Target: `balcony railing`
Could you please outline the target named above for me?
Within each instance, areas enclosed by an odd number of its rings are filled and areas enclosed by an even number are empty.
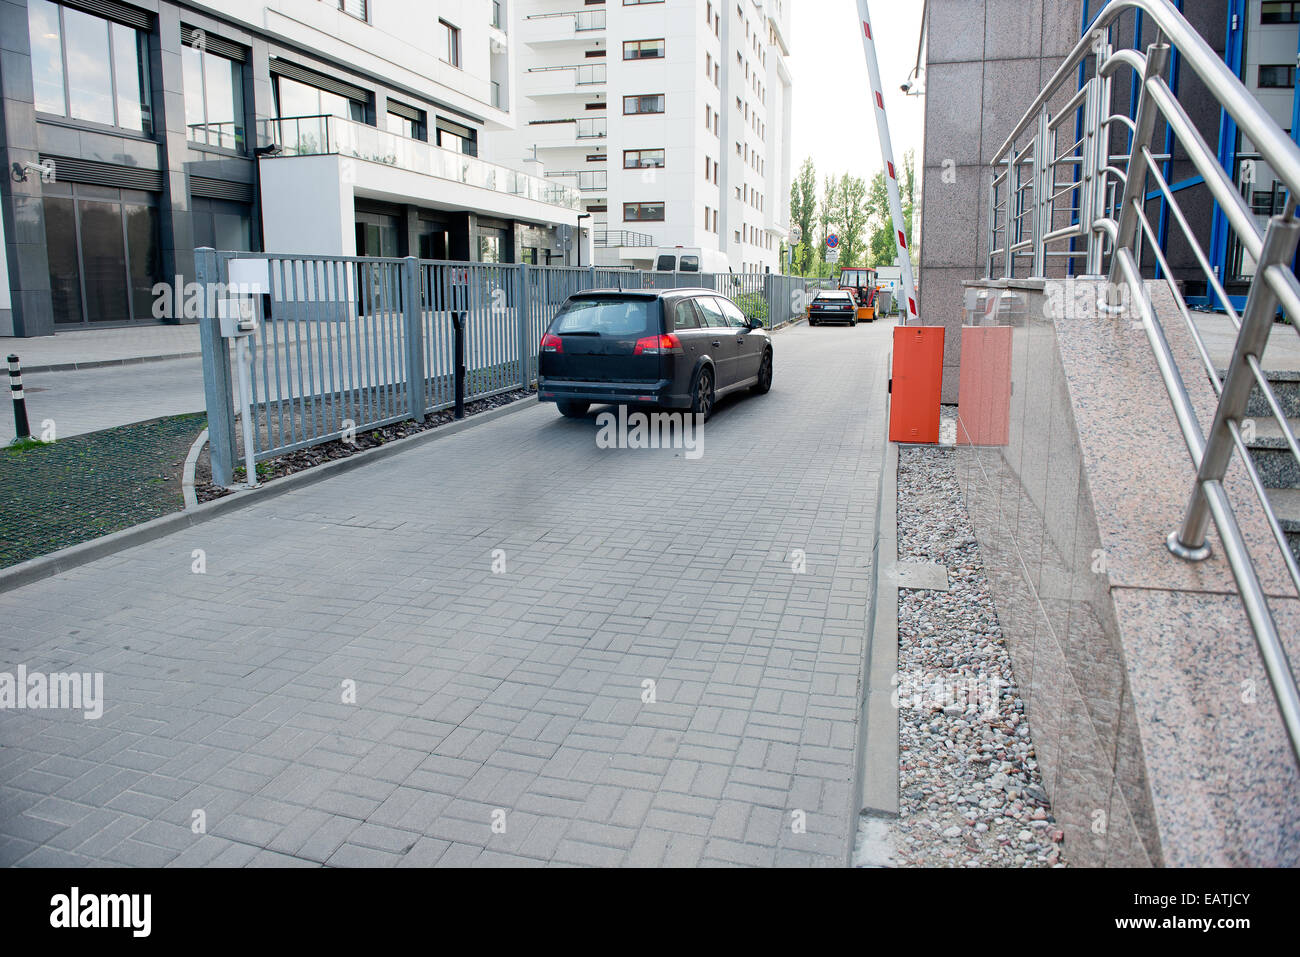
[[[332,116],[320,115],[261,120],[259,134],[261,142],[278,145],[282,155],[297,156],[331,154],[351,157],[464,184],[574,210],[580,209],[581,197],[578,190],[419,140],[401,136],[364,124]]]
[[[526,19],[530,21],[543,20],[557,20],[563,18],[572,18],[574,32],[587,32],[606,29],[606,10],[594,10],[592,11],[568,11],[552,13],[530,15]]]
[[[576,180],[577,188],[582,191],[602,191],[608,188],[608,172],[603,170],[595,171],[587,170],[585,171],[553,171],[546,174],[548,178],[571,179]]]
[[[654,237],[648,234],[627,230],[618,230],[598,229],[593,232],[593,242],[596,247],[652,247],[656,245]]]
[[[607,82],[607,66],[603,64],[596,64],[580,65],[573,64],[567,65],[529,68],[528,73],[551,73],[563,71],[574,71],[574,85],[579,86],[586,86],[603,84]]]
[[[608,119],[603,118],[590,118],[575,120],[577,129],[576,135],[578,139],[589,139],[606,138],[608,129]]]
[[[187,137],[190,142],[242,152],[245,147],[243,122],[237,123],[233,121],[226,121],[201,124],[192,124],[187,127]]]

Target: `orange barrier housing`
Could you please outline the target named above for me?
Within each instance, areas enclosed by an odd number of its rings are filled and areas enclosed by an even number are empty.
[[[903,443],[937,443],[939,439],[940,409],[944,351],[944,326],[901,326],[894,329],[892,387],[889,440]]]
[[[957,445],[1006,446],[1009,440],[1009,417],[1011,388],[1012,327],[1008,326],[967,326],[962,328]]]

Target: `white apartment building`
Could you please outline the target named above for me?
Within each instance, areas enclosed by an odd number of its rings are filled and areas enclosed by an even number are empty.
[[[196,247],[324,255],[418,256],[441,259],[555,262],[566,254],[561,236],[578,225],[582,196],[574,186],[542,177],[536,163],[503,162],[482,147],[492,134],[515,126],[507,0],[6,0],[4,69],[0,71],[0,125],[23,134],[7,138],[0,160],[20,173],[0,180],[0,334],[31,336],[81,328],[154,322],[152,286],[192,274]]]
[[[651,268],[657,247],[700,248],[704,270],[780,271],[780,249],[788,234],[788,200],[791,178],[790,122],[792,81],[788,68],[791,0],[512,0],[511,32],[516,51],[511,100],[516,122],[511,130],[489,134],[490,150],[501,163],[537,158],[551,179],[579,188],[593,239],[595,264]]]

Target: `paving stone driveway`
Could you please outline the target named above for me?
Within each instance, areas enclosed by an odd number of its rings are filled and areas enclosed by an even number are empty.
[[[883,419],[887,325],[795,329],[777,335],[776,384],[769,396],[726,401],[704,431],[704,457],[691,462],[678,451],[598,450],[595,421],[568,422],[547,405],[528,409],[0,596],[0,672],[104,672],[105,711],[98,721],[65,711],[0,710],[0,865],[339,865],[843,865],[852,847],[854,758]],[[806,573],[792,572],[793,550],[806,553]],[[355,682],[356,703],[344,703],[347,682]],[[207,572],[192,570],[201,548]]]

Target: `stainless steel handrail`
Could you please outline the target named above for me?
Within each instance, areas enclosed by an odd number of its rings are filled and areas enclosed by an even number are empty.
[[[1000,258],[1004,278],[1016,276],[1018,264],[1031,261],[1032,276],[1044,278],[1049,257],[1085,258],[1087,275],[1101,279],[1107,262],[1111,288],[1126,288],[1146,334],[1195,472],[1182,525],[1167,538],[1170,551],[1184,560],[1201,560],[1209,556],[1208,525],[1213,521],[1257,643],[1294,755],[1300,761],[1300,695],[1254,558],[1248,548],[1223,480],[1234,457],[1241,462],[1292,585],[1300,595],[1300,568],[1273,509],[1245,437],[1247,402],[1257,389],[1277,422],[1286,449],[1300,466],[1300,445],[1264,372],[1261,361],[1279,309],[1300,323],[1300,286],[1290,268],[1300,241],[1295,197],[1300,194],[1300,150],[1169,0],[1110,0],[993,157],[988,210],[989,278]],[[1184,67],[1196,74],[1289,191],[1285,209],[1261,231],[1249,206],[1164,79],[1172,50],[1177,49]],[[1243,311],[1238,315],[1159,165],[1170,157],[1152,152],[1153,135],[1163,120],[1223,212],[1228,227],[1257,266]],[[1153,182],[1212,290],[1238,331],[1234,351],[1225,376],[1220,378],[1144,209]],[[1212,425],[1204,431],[1142,274],[1142,250],[1151,250],[1218,400]],[[1143,51],[1112,46],[1119,16],[1139,10],[1156,29],[1156,40]],[[1140,80],[1140,94],[1134,116],[1113,111],[1112,78],[1127,69]],[[1056,140],[1067,114],[1081,115],[1083,135],[1062,149]],[[1053,113],[1051,102],[1091,60],[1091,77]],[[1113,153],[1108,142],[1113,125],[1127,140],[1126,153]],[[1047,249],[1065,241],[1086,243],[1086,249]]]

